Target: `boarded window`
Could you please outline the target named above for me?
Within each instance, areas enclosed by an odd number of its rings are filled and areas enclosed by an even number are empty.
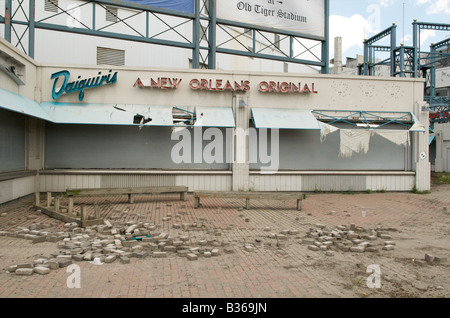
[[[45,0],[44,6],[44,10],[48,12],[51,12],[58,13],[58,0]]]
[[[108,6],[105,7],[106,11],[106,21],[111,22],[117,22],[118,20],[118,9],[114,7]]]
[[[125,51],[123,50],[113,49],[109,48],[97,47],[97,65],[105,65],[124,66],[125,64]]]

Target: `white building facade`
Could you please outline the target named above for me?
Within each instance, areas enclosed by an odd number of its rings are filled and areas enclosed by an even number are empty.
[[[82,65],[63,63],[42,63],[31,59],[5,40],[0,39],[0,53],[3,67],[0,75],[0,202],[5,202],[34,192],[64,191],[68,188],[89,188],[186,185],[190,190],[235,191],[249,190],[260,191],[393,191],[430,190],[430,165],[428,155],[428,112],[423,101],[423,81],[418,79],[381,78],[309,74],[297,74],[211,70],[168,69],[149,67]]]

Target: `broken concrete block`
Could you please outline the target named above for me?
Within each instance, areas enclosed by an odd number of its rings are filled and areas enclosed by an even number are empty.
[[[135,224],[130,226],[126,229],[125,233],[126,232],[128,234],[133,233],[136,228],[137,228],[137,224]]]
[[[381,249],[389,251],[391,250],[394,250],[395,247],[392,245],[386,245]]]
[[[314,239],[303,239],[302,242],[302,244],[311,245],[313,245],[315,241]]]
[[[437,264],[443,264],[447,263],[447,258],[445,257],[435,257],[434,260]]]
[[[277,234],[276,237],[278,240],[286,240],[288,239],[286,235],[282,234]]]
[[[38,266],[34,268],[34,272],[41,275],[48,275],[46,274],[50,273],[50,268],[49,268],[42,266]]]
[[[374,252],[379,252],[379,248],[375,247],[368,246],[365,251],[367,252],[371,252],[376,253]]]
[[[314,251],[319,251],[319,247],[315,245],[310,245],[309,244],[308,249]]]
[[[224,251],[226,254],[230,254],[234,253],[234,250],[231,248],[227,248],[229,247],[225,248],[224,247]]]
[[[328,250],[328,246],[322,245],[318,248],[320,248],[320,250],[324,251]]]
[[[126,256],[121,256],[120,258],[120,262],[123,264],[129,264],[130,262],[130,258]]]
[[[387,234],[382,234],[378,236],[382,239],[388,239],[388,240],[392,238],[391,235]]]
[[[163,251],[168,252],[176,252],[176,246],[164,246]]]
[[[271,228],[270,227],[266,227],[265,226],[264,231],[269,232],[271,231]]]
[[[65,258],[61,258],[57,260],[59,267],[59,268],[63,268],[68,266],[68,265],[72,264],[72,260],[70,259]]]
[[[365,249],[365,248],[366,247],[362,246],[357,245],[359,246],[354,246],[350,247],[350,251],[353,252],[360,253],[364,253]]]
[[[26,275],[28,276],[33,274],[34,273],[34,269],[32,268],[18,268],[17,270],[16,268],[15,274],[18,275]]]
[[[358,245],[363,242],[361,239],[356,239],[352,240],[353,244]]]
[[[297,230],[289,230],[288,233],[290,235],[298,235],[299,233],[299,231]]]
[[[329,257],[334,256],[334,253],[331,251],[326,251],[325,255],[327,256],[331,256]]]
[[[59,267],[59,266],[58,262],[50,260],[46,262],[45,261],[44,265],[53,270],[56,269],[60,268]]]
[[[435,258],[435,257],[429,254],[425,254],[425,261],[429,263],[430,263],[434,262]]]
[[[397,244],[393,241],[386,241],[385,240],[384,245],[395,245]]]
[[[153,252],[152,257],[155,258],[164,258],[168,255],[167,254],[166,252],[155,252],[157,251]]]
[[[203,253],[204,257],[208,258],[212,256],[212,253],[210,252],[205,252]]]
[[[21,263],[23,264],[18,264],[17,267],[17,269],[26,268],[33,268],[33,264],[31,263]]]
[[[17,269],[17,265],[12,265],[7,267],[7,271],[11,272],[15,272]]]
[[[113,263],[117,258],[117,256],[115,255],[111,255],[106,257],[104,262],[107,263]]]
[[[215,248],[211,250],[211,255],[214,256],[218,256],[220,254],[220,250],[216,248]]]
[[[179,250],[177,251],[177,255],[181,257],[187,257],[187,254],[191,253],[190,252],[189,250],[185,249],[181,250]]]
[[[191,261],[199,259],[198,258],[198,257],[197,255],[193,253],[191,253],[187,254],[187,256],[188,260],[192,260]]]
[[[136,240],[131,240],[127,241],[122,241],[122,245],[125,247],[133,247],[138,245],[140,243]]]
[[[77,255],[73,255],[73,260],[76,261],[83,261],[84,259],[84,255],[82,254],[75,254]]]

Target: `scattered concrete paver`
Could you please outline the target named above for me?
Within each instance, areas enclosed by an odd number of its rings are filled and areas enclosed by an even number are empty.
[[[180,202],[175,195],[160,195],[149,198],[136,196],[134,204],[128,204],[123,197],[108,198],[108,202],[99,206],[106,224],[82,229],[73,224],[56,221],[32,209],[33,197],[26,197],[0,206],[0,214],[8,213],[0,219],[0,297],[170,297],[182,298],[211,297],[216,298],[255,297],[448,297],[450,289],[447,260],[449,255],[448,238],[450,222],[443,207],[450,204],[450,187],[442,186],[426,196],[407,193],[340,194],[334,193],[310,194],[303,204],[303,212],[295,211],[294,203],[275,201],[255,201],[251,210],[242,211],[241,202],[231,199],[210,198],[206,208],[193,209],[193,198],[188,196],[188,202]],[[369,289],[366,285],[367,267],[377,263],[382,269],[382,289]],[[81,272],[81,288],[75,290],[67,287],[67,266],[77,264]],[[94,213],[93,203],[97,198],[83,198],[80,203],[86,205],[90,214]],[[103,266],[95,266],[94,258],[99,258]]]

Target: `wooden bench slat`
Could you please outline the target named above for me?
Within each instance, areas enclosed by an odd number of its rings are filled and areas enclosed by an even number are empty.
[[[220,197],[225,198],[258,199],[279,200],[284,199],[288,200],[289,199],[303,199],[305,195],[301,193],[275,193],[253,192],[198,192],[194,192],[194,197]]]
[[[306,195],[302,193],[284,193],[262,192],[215,192],[202,191],[198,192],[194,192],[195,208],[198,208],[200,205],[200,198],[210,197],[229,198],[246,199],[246,209],[249,209],[250,205],[250,199],[271,200],[297,200],[297,210],[301,211],[302,205],[302,200],[306,198]]]
[[[75,196],[98,195],[119,195],[124,194],[122,195],[129,194],[154,194],[184,192],[188,192],[188,187],[180,186],[174,186],[172,187],[151,187],[129,188],[110,188],[88,189],[67,189],[66,194],[69,196]]]

